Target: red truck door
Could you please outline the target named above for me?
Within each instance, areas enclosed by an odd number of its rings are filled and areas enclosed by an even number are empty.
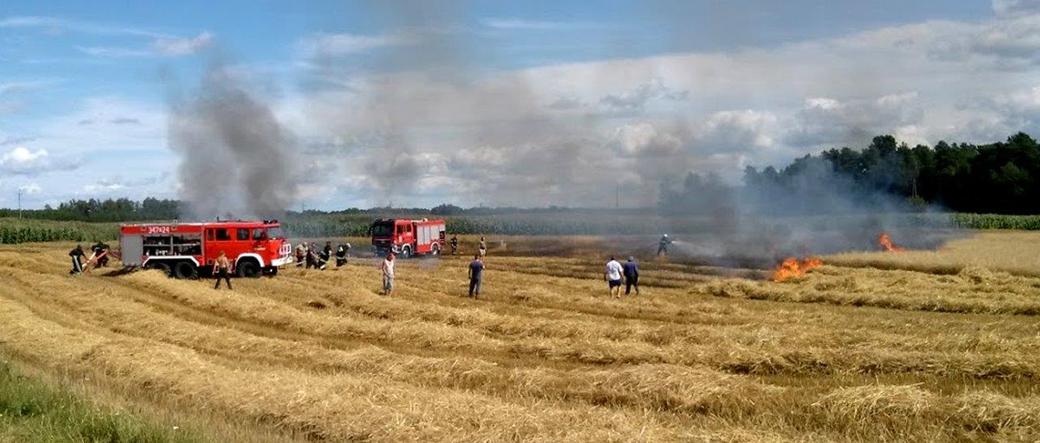
[[[232,236],[235,235],[232,229],[221,227],[210,227],[206,229],[206,240],[204,249],[205,261],[205,265],[211,266],[221,251],[224,251],[232,262],[237,255],[230,248],[233,244]]]

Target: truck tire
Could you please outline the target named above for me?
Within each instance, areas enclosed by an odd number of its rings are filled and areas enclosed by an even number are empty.
[[[411,258],[412,256],[411,246],[406,245],[401,248],[401,258],[406,258],[404,259]]]
[[[440,253],[440,246],[437,244],[433,244],[431,248],[431,252],[430,255],[434,256],[438,256]]]
[[[252,259],[242,259],[237,265],[237,276],[245,278],[255,278],[260,277],[261,269],[258,263]]]
[[[168,263],[162,262],[155,262],[147,264],[147,268],[150,269],[157,270],[161,272],[167,276],[171,276],[171,268]]]
[[[191,263],[186,261],[182,261],[177,263],[173,266],[173,277],[180,279],[198,279],[198,271],[196,267]]]

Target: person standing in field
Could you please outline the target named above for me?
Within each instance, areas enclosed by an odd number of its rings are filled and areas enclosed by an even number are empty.
[[[395,256],[393,252],[389,252],[380,267],[382,274],[384,295],[391,296],[393,291],[394,273],[394,260]]]
[[[77,275],[82,273],[83,269],[82,261],[82,257],[85,255],[81,245],[78,245],[70,251],[68,255],[71,257],[72,267],[69,273],[71,275]]]
[[[308,248],[305,242],[300,242],[302,243],[298,244],[295,250],[296,266],[298,268],[303,267],[305,263],[308,258]]]
[[[480,295],[480,288],[482,280],[482,274],[485,268],[480,255],[479,254],[474,256],[474,260],[469,265],[469,277],[470,281],[469,286],[469,297],[476,298]]]
[[[350,243],[343,244],[339,244],[336,251],[336,262],[337,268],[346,265],[348,261],[349,251],[351,247]]]
[[[451,255],[457,255],[458,241],[457,235],[453,234],[449,242],[451,250]]]
[[[664,234],[659,241],[659,247],[657,251],[657,256],[663,255],[667,256],[668,252],[668,248],[672,241],[669,237],[668,234]]]
[[[331,243],[331,241],[327,241],[320,255],[321,263],[321,270],[325,269],[327,263],[331,260],[333,253],[333,249]]]
[[[612,255],[607,263],[604,276],[606,281],[608,282],[608,286],[609,292],[612,297],[621,298],[620,288],[622,281],[622,266]]]
[[[484,236],[481,236],[478,247],[479,255],[482,258],[486,256],[487,248],[487,244]]]
[[[638,264],[631,255],[629,256],[627,262],[623,264],[623,271],[625,282],[625,295],[629,295],[632,288],[634,287],[636,295],[640,294],[638,283],[639,273],[638,268]]]
[[[227,257],[225,251],[222,250],[214,262],[213,267],[213,273],[216,277],[214,289],[219,289],[221,278],[225,281],[229,290],[233,289],[229,278],[231,266],[230,260]]]

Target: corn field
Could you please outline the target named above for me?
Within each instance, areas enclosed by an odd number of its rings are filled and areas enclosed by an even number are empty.
[[[959,213],[953,215],[952,218],[955,225],[962,228],[975,229],[1000,229],[1023,230],[1040,230],[1040,216],[1036,215],[1016,215],[982,214]]]
[[[65,222],[36,220],[22,220],[15,218],[0,218],[0,244],[12,244],[36,242],[65,241],[76,241],[81,242],[116,239],[118,235],[118,224],[110,223]]]

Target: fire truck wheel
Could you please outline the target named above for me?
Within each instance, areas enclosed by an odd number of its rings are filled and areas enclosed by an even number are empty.
[[[173,268],[173,274],[176,278],[181,279],[198,279],[198,273],[196,267],[192,263],[183,261],[175,264]]]
[[[256,278],[260,276],[260,272],[261,270],[259,264],[254,260],[248,259],[244,259],[239,262],[237,266],[238,276],[248,278]]]
[[[406,245],[402,247],[401,252],[401,258],[405,258],[406,259],[411,257],[412,256],[412,252],[410,247]]]
[[[431,255],[436,256],[440,254],[440,248],[437,244],[433,244],[431,250]]]
[[[153,263],[149,263],[147,267],[148,269],[152,269],[157,270],[168,276],[172,275],[171,274],[171,270],[170,266],[166,263],[162,262],[155,262]]]

